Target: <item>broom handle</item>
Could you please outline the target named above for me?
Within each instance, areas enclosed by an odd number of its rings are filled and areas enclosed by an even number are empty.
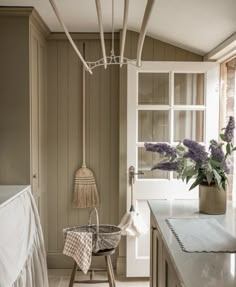
[[[86,135],[85,130],[86,122],[85,124],[86,118],[86,114],[85,116],[86,111],[85,100],[85,83],[86,85],[85,76],[85,69],[83,65],[82,85],[83,87],[83,94],[82,99],[83,97],[83,128],[82,126],[83,132],[82,130],[83,134],[83,158],[82,167],[86,168],[85,151],[86,153],[85,146],[85,139]],[[83,45],[83,52],[85,58],[85,45]]]

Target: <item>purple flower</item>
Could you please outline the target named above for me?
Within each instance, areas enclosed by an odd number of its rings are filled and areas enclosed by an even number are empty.
[[[184,154],[185,159],[186,158],[189,158],[195,161],[195,162],[200,161],[202,162],[207,160],[208,156],[208,153],[204,151],[200,152],[198,152],[198,153],[191,150],[190,150]]]
[[[195,141],[189,139],[185,139],[184,138],[183,143],[186,147],[188,147],[189,150],[191,150],[195,153],[201,152],[205,152],[205,147],[201,145]]]
[[[168,171],[176,171],[178,168],[178,162],[162,162],[164,163],[159,163],[153,166],[152,169],[153,170],[158,169]]]
[[[144,145],[146,149],[146,151],[157,152],[161,154],[173,156],[177,155],[176,154],[176,148],[173,147],[168,144],[164,143],[150,144],[152,143],[145,143]]]
[[[228,174],[230,170],[229,169],[226,162],[224,153],[221,146],[217,146],[211,145],[210,147],[212,159],[217,161],[223,163],[224,172]]]
[[[235,122],[234,117],[230,116],[229,119],[229,121],[225,129],[224,136],[225,141],[227,142],[231,142],[234,136]]]
[[[187,139],[184,139],[183,143],[189,150],[184,155],[185,158],[189,158],[195,161],[203,161],[207,160],[208,157],[208,153],[205,151],[205,147],[201,145],[195,141]]]
[[[223,162],[225,158],[224,153],[221,147],[222,146],[217,146],[211,145],[210,147],[212,159],[220,162]]]

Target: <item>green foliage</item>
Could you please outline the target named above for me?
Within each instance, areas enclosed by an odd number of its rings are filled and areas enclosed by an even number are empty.
[[[177,175],[177,178],[189,183],[190,180],[193,180],[190,190],[200,184],[216,185],[226,190],[228,168],[226,163],[228,156],[232,154],[236,149],[232,143],[234,134],[235,124],[234,117],[230,116],[227,126],[223,129],[224,133],[220,134],[221,141],[219,142],[214,139],[210,140],[209,149],[207,152],[205,147],[195,141],[187,139],[182,142],[179,142],[175,148],[165,143],[151,144],[153,143],[146,144],[146,150],[153,152],[159,152],[162,156],[162,162],[155,165],[155,169],[159,169],[175,171]]]
[[[216,185],[226,190],[227,176],[227,169],[226,160],[229,155],[236,150],[232,143],[226,142],[220,143],[215,140],[211,140],[210,143],[209,152],[207,153],[207,157],[203,160],[195,160],[187,156],[189,149],[180,142],[176,147],[176,154],[171,156],[164,156],[162,162],[178,162],[178,169],[176,170],[177,178],[189,183],[189,181],[193,179],[194,181],[190,187],[189,191],[194,188],[200,184]],[[215,158],[212,152],[213,147],[214,148],[221,151],[222,158]],[[221,135],[221,139],[224,139],[224,135]]]

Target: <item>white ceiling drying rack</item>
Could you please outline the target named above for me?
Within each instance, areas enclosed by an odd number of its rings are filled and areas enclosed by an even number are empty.
[[[95,0],[97,12],[101,43],[102,51],[103,58],[100,59],[94,62],[86,62],[78,49],[67,28],[64,22],[56,4],[55,0],[49,0],[56,15],[68,39],[78,56],[82,62],[86,70],[92,74],[92,69],[99,66],[104,66],[105,70],[107,67],[107,65],[111,65],[118,64],[122,67],[122,65],[132,61],[125,57],[124,56],[124,51],[126,35],[128,18],[129,6],[129,0],[124,0],[124,8],[123,27],[121,45],[121,51],[120,56],[116,56],[114,52],[114,0],[112,0],[112,48],[110,56],[107,56],[106,53],[104,35],[102,20],[102,13],[101,4],[100,0]],[[141,57],[145,36],[147,31],[147,27],[153,7],[155,0],[147,0],[147,2],[142,22],[138,43],[137,50],[137,56],[136,65],[140,67],[141,65]]]

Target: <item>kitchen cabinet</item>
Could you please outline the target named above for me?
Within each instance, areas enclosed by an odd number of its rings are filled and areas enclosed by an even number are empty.
[[[28,8],[0,7],[0,37],[1,41],[0,54],[0,133],[1,140],[0,147],[0,183],[6,185],[11,184],[18,184],[31,185],[33,194],[40,216],[44,232],[46,228],[46,189],[47,155],[46,149],[47,141],[47,119],[46,67],[47,49],[46,42],[46,38],[49,31],[37,13],[33,8]]]
[[[182,286],[179,280],[175,270],[174,265],[171,260],[167,250],[165,246],[161,237],[161,234],[154,222],[153,218],[151,221],[152,222],[151,231],[152,232],[151,237],[151,251],[150,258],[151,262],[150,267],[151,268],[150,273],[150,287],[161,287],[163,286],[168,287],[180,287]]]
[[[228,201],[226,214],[222,215],[209,215],[198,213],[198,200],[151,200],[148,202],[151,212],[151,230],[150,275],[151,287],[205,287],[209,286],[226,287],[236,287],[236,258],[235,253],[219,252],[184,252],[181,247],[175,236],[167,224],[166,219],[171,218],[215,218],[225,229],[225,230],[236,237],[236,231],[235,227],[236,219],[236,208]]]

